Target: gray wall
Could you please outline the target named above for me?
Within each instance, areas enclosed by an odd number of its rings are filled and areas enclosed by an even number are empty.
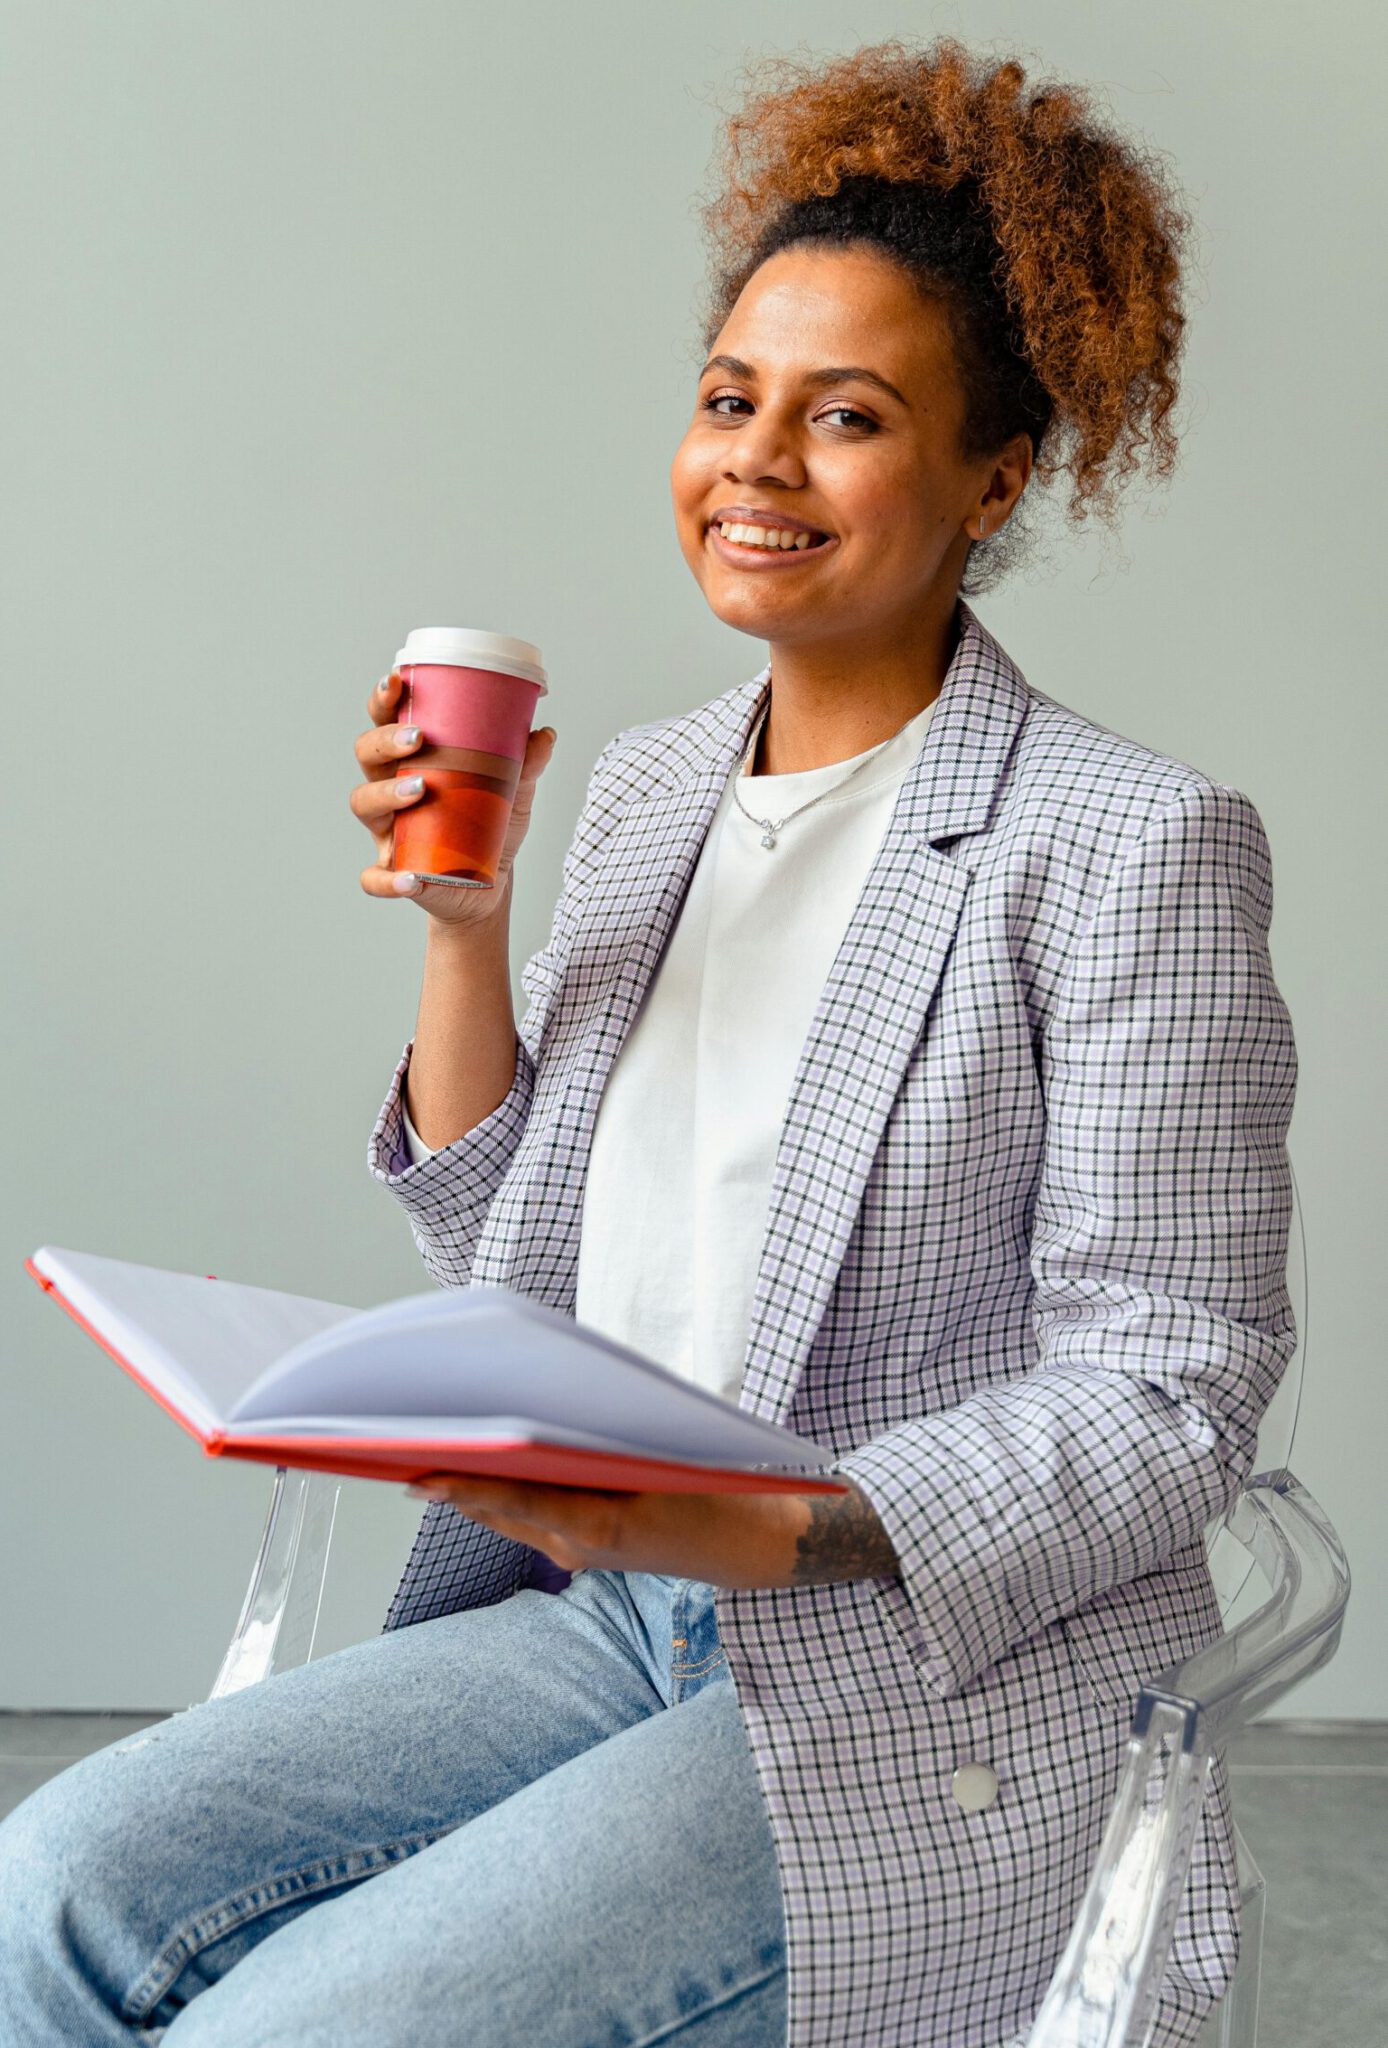
[[[1292,1137],[1311,1253],[1311,1358],[1294,1464],[1334,1514],[1358,1573],[1340,1658],[1297,1696],[1294,1711],[1343,1717],[1388,1714],[1381,1455],[1388,1417],[1374,1304],[1382,1261],[1382,708],[1375,648],[1382,600],[1382,287],[1381,12],[1335,0],[1308,31],[1302,8],[1028,3],[843,9],[832,2],[486,6],[417,0],[9,2],[0,10],[5,259],[3,499],[8,720],[3,1258],[1,1706],[178,1707],[205,1693],[235,1615],[268,1487],[265,1474],[208,1462],[31,1283],[21,1260],[44,1241],[363,1304],[431,1288],[401,1213],[365,1173],[365,1140],[415,1012],[425,924],[416,906],[368,901],[356,882],[370,843],[346,807],[367,692],[412,624],[462,620],[541,643],[560,740],[519,874],[515,965],[542,940],[591,761],[617,727],[695,705],[756,672],[766,651],[713,620],[676,549],[667,468],[692,406],[700,247],[694,214],[718,115],[751,51],[817,53],[948,28],[1106,87],[1119,120],[1172,152],[1201,220],[1183,469],[1165,497],[1131,511],[1121,547],[1068,542],[979,610],[1038,688],[1249,793],[1267,824],[1276,870],[1275,967],[1296,1024],[1303,1073]],[[352,1486],[328,1639],[374,1630],[417,1514],[399,1489]]]

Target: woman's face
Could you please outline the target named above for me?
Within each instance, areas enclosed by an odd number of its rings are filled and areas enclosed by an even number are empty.
[[[713,612],[728,625],[787,649],[849,639],[863,652],[903,646],[952,609],[971,534],[983,509],[991,533],[1021,493],[1029,463],[1029,443],[1010,469],[1003,458],[962,459],[957,449],[965,405],[944,313],[922,298],[898,266],[872,251],[794,247],[766,260],[745,286],[722,329],[698,385],[693,419],[672,463],[671,488],[681,549]],[[715,532],[713,514],[740,506],[769,516],[737,523],[769,525],[778,511],[830,537],[824,546],[775,551],[728,541]]]

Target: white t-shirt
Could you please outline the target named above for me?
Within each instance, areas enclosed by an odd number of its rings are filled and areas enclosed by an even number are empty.
[[[606,1083],[595,1125],[584,1194],[575,1317],[734,1403],[740,1395],[754,1289],[780,1132],[796,1067],[822,988],[891,817],[901,783],[923,744],[933,702],[881,744],[847,760],[791,774],[730,777],[712,821],[674,929]],[[787,821],[768,851],[761,830],[733,801],[733,785],[753,816]],[[430,1156],[405,1117],[405,1139],[414,1163]]]

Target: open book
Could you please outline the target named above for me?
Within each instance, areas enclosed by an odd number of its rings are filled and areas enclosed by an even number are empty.
[[[567,1316],[501,1287],[479,1286],[403,1297],[364,1311],[283,1292],[45,1246],[24,1263],[34,1278],[136,1381],[213,1455],[402,1482],[433,1472],[469,1472],[617,1490],[847,1492],[846,1482],[826,1474],[835,1454],[788,1430],[762,1421]]]

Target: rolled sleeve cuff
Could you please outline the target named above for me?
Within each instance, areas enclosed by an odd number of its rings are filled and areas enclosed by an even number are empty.
[[[517,1035],[515,1076],[506,1097],[485,1119],[454,1142],[413,1161],[405,1128],[403,1089],[414,1040],[407,1041],[370,1137],[367,1159],[370,1172],[409,1213],[414,1225],[443,1232],[454,1246],[475,1243],[491,1203],[515,1155],[527,1123],[534,1093],[536,1067],[528,1049]]]
[[[997,1612],[997,1584],[982,1567],[987,1534],[974,1520],[955,1460],[935,1442],[928,1423],[896,1430],[839,1458],[832,1469],[861,1489],[891,1541],[900,1565],[899,1575],[884,1582],[879,1604],[896,1628],[923,1678],[940,1697],[953,1697],[1008,1647],[1009,1639],[1024,1633],[1003,1604]]]

